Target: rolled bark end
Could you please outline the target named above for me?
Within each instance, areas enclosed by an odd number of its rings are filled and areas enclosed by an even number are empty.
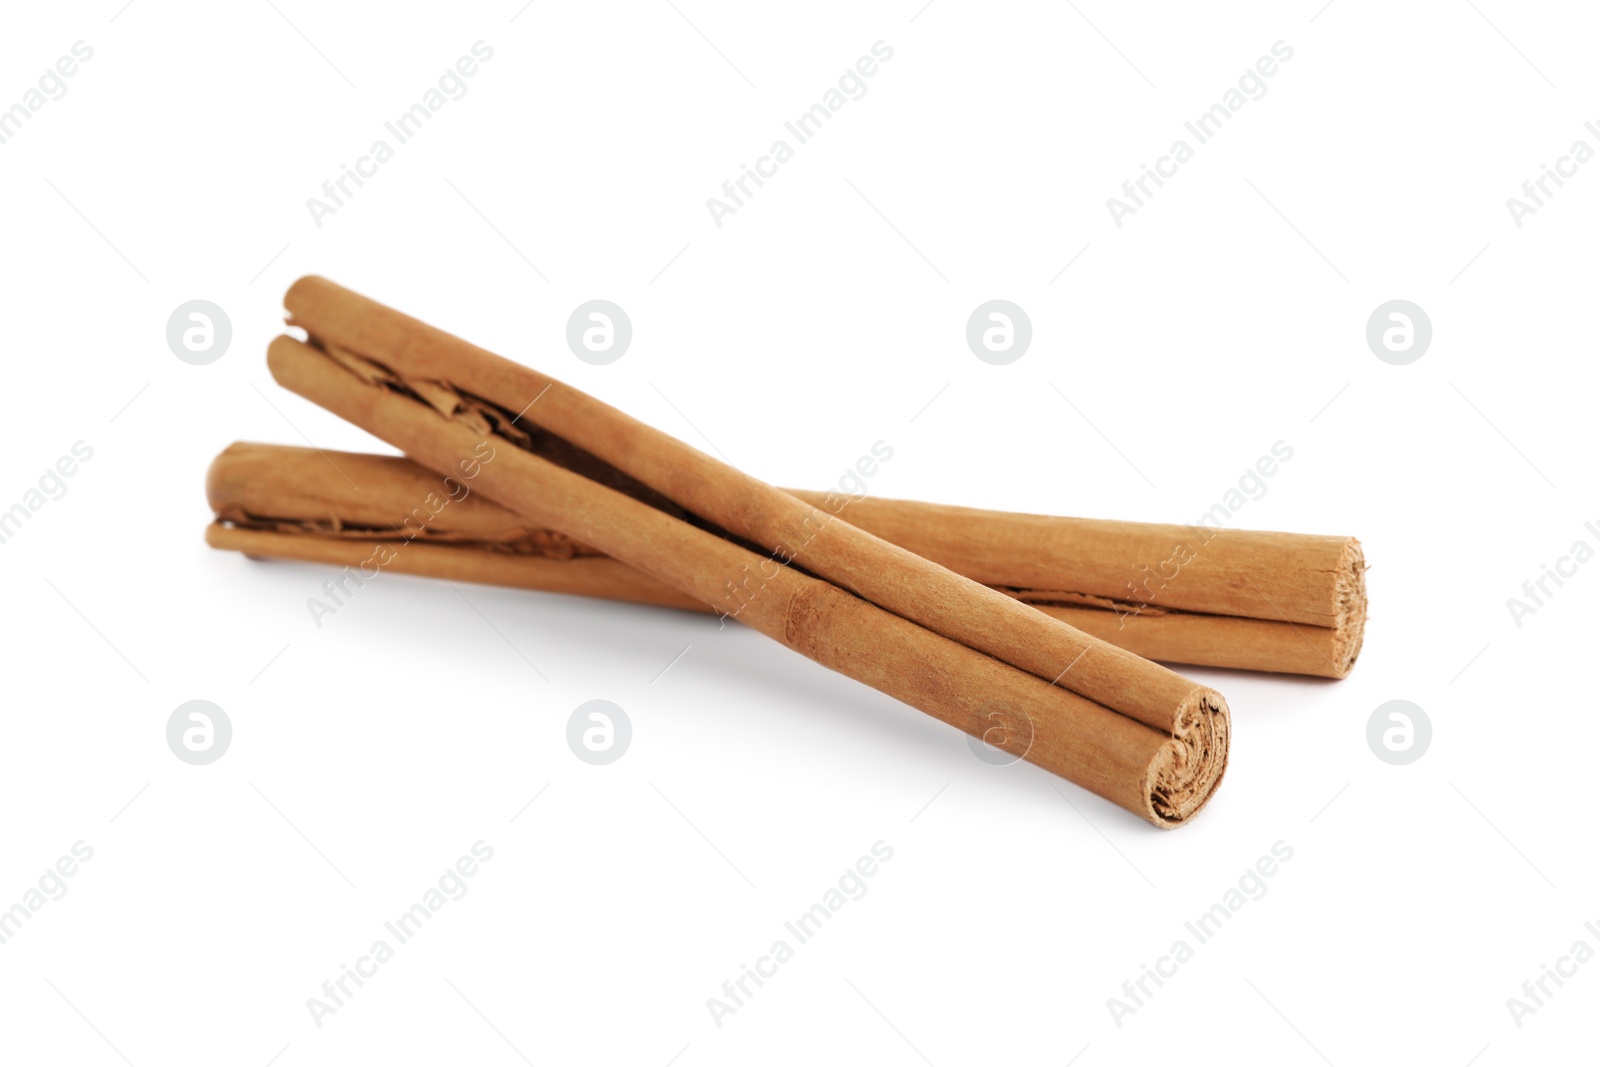
[[[1364,555],[1359,541],[1351,537],[1346,544],[1335,579],[1335,613],[1332,654],[1338,679],[1349,675],[1361,650],[1367,611],[1367,599]]]
[[[1224,698],[1216,691],[1201,686],[1193,692],[1180,709],[1172,736],[1152,762],[1144,784],[1149,797],[1148,820],[1162,828],[1174,828],[1183,824],[1204,807],[1219,786],[1225,771],[1230,738],[1230,714]]]

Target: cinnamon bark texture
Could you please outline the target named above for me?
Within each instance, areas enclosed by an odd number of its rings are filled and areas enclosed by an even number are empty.
[[[1172,662],[1338,678],[1348,673],[1360,649],[1365,613],[1364,565],[1359,543],[1350,538],[1034,516],[894,500],[853,500],[844,513],[850,523],[1143,657]],[[214,546],[270,556],[356,567],[388,543],[408,546],[387,568],[405,573],[707,611],[715,609],[559,533],[529,522],[475,493],[456,501],[438,476],[402,457],[318,452],[312,449],[240,443],[218,455],[208,478],[208,495],[219,522],[206,536]],[[790,489],[793,495],[821,507],[829,494]],[[435,511],[423,503],[431,495],[444,504]]]
[[[839,517],[848,497],[815,506],[746,475],[569,387],[316,277],[293,285],[285,299],[293,325],[306,329],[310,344],[282,336],[269,347],[269,366],[279,383],[370,431],[436,474],[461,479],[526,520],[593,547],[829,666],[1086,787],[1162,827],[1184,823],[1208,800],[1223,775],[1229,732],[1228,708],[1219,694],[851,525]]]

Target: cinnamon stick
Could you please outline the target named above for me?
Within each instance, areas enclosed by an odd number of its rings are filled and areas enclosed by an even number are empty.
[[[281,336],[269,347],[269,365],[277,381],[394,445],[435,473],[472,478],[485,495],[519,515],[626,563],[813,658],[991,742],[996,708],[1007,723],[999,746],[1077,782],[1161,827],[1182,824],[1204,805],[1221,779],[1226,760],[1228,713],[1221,695],[852,526],[837,517],[848,498],[819,508],[749,477],[571,388],[325,281],[307,277],[291,287],[284,303],[311,343]]]
[[[845,512],[851,523],[1145,658],[1181,663],[1337,678],[1347,675],[1360,649],[1365,613],[1364,567],[1359,543],[1350,538],[1035,516],[874,498],[853,500]],[[448,490],[437,476],[402,457],[319,452],[307,448],[237,443],[216,457],[208,477],[208,496],[219,521],[206,534],[211,545],[255,554],[358,567],[387,543],[407,546],[386,569],[404,573],[706,611],[714,609],[555,531],[534,525],[475,493],[434,512],[421,503]],[[789,489],[789,493],[821,507],[828,494]]]

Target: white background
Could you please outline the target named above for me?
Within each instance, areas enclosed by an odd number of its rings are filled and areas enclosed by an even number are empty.
[[[79,839],[94,855],[0,952],[0,1058],[77,1064],[610,1063],[1150,1063],[1160,1057],[1293,1064],[1570,1062],[1591,1056],[1600,964],[1587,965],[1519,1028],[1505,1003],[1600,920],[1592,829],[1594,563],[1516,627],[1505,603],[1600,520],[1593,484],[1594,262],[1600,163],[1590,164],[1518,229],[1505,202],[1600,119],[1594,14],[1578,5],[1477,2],[1181,5],[904,3],[760,6],[716,2],[364,4],[104,0],[9,10],[0,43],[0,106],[11,106],[78,39],[95,54],[0,152],[7,393],[0,508],[11,507],[80,439],[94,455],[0,552],[5,613],[0,908],[13,904]],[[380,444],[272,384],[262,357],[289,281],[318,272],[559,377],[778,484],[823,488],[880,439],[894,447],[872,493],[1019,510],[1179,522],[1197,518],[1279,439],[1295,451],[1238,526],[1359,536],[1372,566],[1367,646],[1351,678],[1335,683],[1190,669],[1229,697],[1236,735],[1226,782],[1192,826],[1164,833],[1030,765],[987,767],[955,731],[739,628],[628,606],[384,576],[317,628],[305,608],[328,572],[208,551],[202,477],[212,456],[236,438],[378,451]],[[319,1028],[305,1004],[480,838],[495,855],[427,928]],[[895,54],[826,128],[719,229],[704,204],[881,39]],[[895,852],[853,902],[721,1028],[705,1006],[879,839]],[[316,227],[305,204],[480,39],[494,57],[345,207]],[[1105,204],[1280,39],[1294,58],[1120,230]],[[1280,839],[1294,858],[1138,1012],[1115,1023],[1106,1005]],[[1011,366],[984,365],[965,346],[966,317],[990,298],[1014,300],[1032,317],[1033,346]],[[1380,363],[1363,339],[1368,314],[1395,297],[1418,302],[1433,320],[1433,346],[1409,367]],[[618,363],[589,367],[565,348],[567,315],[597,296],[628,310],[635,341]],[[633,746],[610,767],[581,764],[563,740],[571,710],[600,697],[627,709]],[[166,748],[167,716],[196,697],[226,708],[235,737],[220,762],[192,768]],[[167,316],[196,297],[227,310],[234,342],[218,363],[190,367],[166,348]],[[1397,697],[1425,708],[1435,737],[1421,761],[1393,768],[1367,750],[1368,715]]]

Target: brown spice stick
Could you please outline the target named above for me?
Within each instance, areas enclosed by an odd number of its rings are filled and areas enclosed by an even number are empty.
[[[843,522],[831,521],[816,508],[745,474],[567,385],[503,358],[319,277],[296,281],[284,298],[292,324],[306,329],[316,343],[355,364],[374,361],[402,387],[421,391],[441,406],[455,408],[475,397],[536,425],[620,471],[710,523],[781,558],[796,558],[810,572],[923,627],[1048,680],[1164,732],[1174,733],[1181,715],[1196,710],[1198,686],[1174,673],[1024,607],[1015,600]],[[728,598],[720,588],[704,598],[715,606]],[[401,446],[427,467],[439,466]],[[526,516],[529,512],[513,502],[500,500]]]
[[[269,349],[269,364],[280,383],[390,442],[436,473],[471,472],[486,495],[526,518],[550,526],[709,604],[723,600],[732,576],[761,575],[729,614],[814,659],[980,736],[997,704],[1031,724],[1031,741],[1009,729],[1001,746],[1084,785],[1161,826],[1182,823],[1210,798],[1226,764],[1227,708],[1219,695],[872,536],[736,471],[578,392],[319,279],[304,279],[292,288],[285,303],[317,347],[280,337]],[[554,456],[580,449],[612,471],[608,478],[593,479],[545,458],[517,422],[525,416],[557,440]],[[800,555],[820,578],[779,563]],[[772,554],[769,559],[735,542],[736,538]],[[631,495],[609,486],[607,480],[632,485]]]
[[[996,586],[1081,628],[1153,659],[1340,678],[1348,674],[1360,652],[1366,614],[1365,564],[1360,544],[1355,538],[1029,515],[933,504],[870,498],[851,505],[850,521],[982,583]]]
[[[892,500],[853,500],[846,513],[852,523],[1141,656],[1173,662],[1329,677],[1346,675],[1360,648],[1365,602],[1361,548],[1354,539],[1034,516]],[[422,501],[449,493],[438,476],[402,457],[320,452],[308,448],[237,443],[217,457],[208,476],[208,498],[220,521],[207,535],[211,544],[250,553],[357,567],[387,543],[407,546],[385,570],[706,611],[713,610],[652,578],[525,520],[473,492],[432,512]],[[796,496],[822,506],[828,494],[791,490]],[[1240,615],[1254,610],[1277,618]]]

